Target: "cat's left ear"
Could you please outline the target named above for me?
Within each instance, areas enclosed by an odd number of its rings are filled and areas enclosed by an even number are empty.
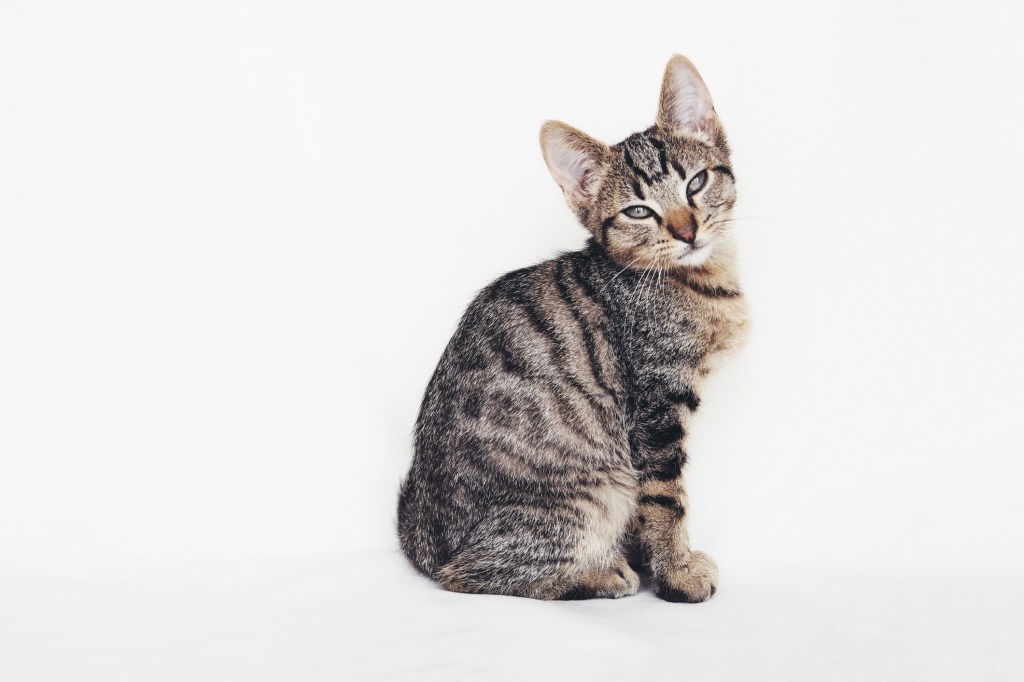
[[[719,145],[724,142],[724,132],[714,108],[710,93],[696,68],[687,58],[680,55],[674,55],[668,63],[664,75],[657,119],[657,124],[679,134],[697,137],[711,144]]]
[[[542,126],[540,137],[543,156],[551,175],[562,189],[571,206],[578,212],[589,208],[596,197],[598,189],[607,169],[607,164],[610,150],[606,145],[567,124],[556,121],[548,121]]]

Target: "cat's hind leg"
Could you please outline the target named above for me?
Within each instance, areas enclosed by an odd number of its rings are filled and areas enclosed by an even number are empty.
[[[464,543],[433,576],[447,590],[456,592],[518,596],[539,599],[554,599],[569,588],[582,572],[577,569],[571,520],[556,512],[544,514],[541,508],[524,505],[494,507],[473,530]]]
[[[624,556],[619,554],[608,567],[587,571],[577,584],[559,596],[559,600],[576,600],[596,598],[618,598],[635,595],[639,589],[640,581],[639,577],[629,564]]]
[[[547,600],[604,597],[614,598],[636,594],[640,581],[616,547],[617,532],[596,533],[593,524],[581,519],[579,508],[548,508],[525,505],[511,505],[493,509],[473,530],[466,542],[434,576],[445,589],[457,592],[516,596]]]
[[[610,565],[581,571],[569,566],[546,571],[540,566],[496,564],[492,562],[470,563],[464,554],[441,569],[437,576],[439,583],[449,591],[516,596],[546,600],[581,600],[597,598],[618,598],[635,595],[639,589],[640,579],[622,555],[617,556]]]

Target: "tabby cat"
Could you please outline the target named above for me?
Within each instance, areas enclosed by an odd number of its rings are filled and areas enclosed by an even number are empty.
[[[705,83],[689,60],[677,54],[666,66],[656,124],[610,147],[561,122],[545,122],[539,137],[545,162],[572,210],[591,236],[585,248],[503,276],[480,292],[464,315],[426,389],[415,431],[415,457],[399,494],[398,529],[401,547],[414,566],[449,590],[548,599],[616,598],[637,593],[640,581],[634,568],[647,571],[657,596],[674,602],[702,602],[716,593],[718,571],[710,556],[690,548],[687,527],[689,511],[684,479],[687,431],[704,381],[718,361],[740,344],[748,316],[736,277],[729,215],[737,197],[726,138]]]

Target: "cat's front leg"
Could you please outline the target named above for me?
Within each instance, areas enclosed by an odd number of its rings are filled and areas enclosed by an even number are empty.
[[[691,392],[682,391],[667,394],[640,408],[631,439],[631,446],[635,463],[641,474],[636,524],[637,535],[646,561],[652,573],[654,589],[659,597],[668,601],[693,603],[707,601],[717,590],[718,572],[716,564],[707,554],[691,549],[687,527],[689,511],[684,478],[686,460],[685,437],[686,416],[696,407],[696,399]]]

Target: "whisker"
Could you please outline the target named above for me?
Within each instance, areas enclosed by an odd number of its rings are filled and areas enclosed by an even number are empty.
[[[600,293],[604,293],[613,281],[620,275],[628,269],[634,263],[644,257],[643,252],[639,256],[628,263],[608,281],[602,289]]]
[[[661,282],[661,277],[663,270],[659,263],[655,268],[655,273],[652,277],[650,285],[648,289],[648,298],[649,300],[652,294],[660,292]],[[649,320],[651,307],[650,305],[644,305],[645,314],[645,318]]]
[[[632,340],[636,322],[637,310],[639,304],[642,297],[641,293],[645,280],[652,271],[653,264],[648,266],[644,269],[630,298],[630,325],[626,337]]]

